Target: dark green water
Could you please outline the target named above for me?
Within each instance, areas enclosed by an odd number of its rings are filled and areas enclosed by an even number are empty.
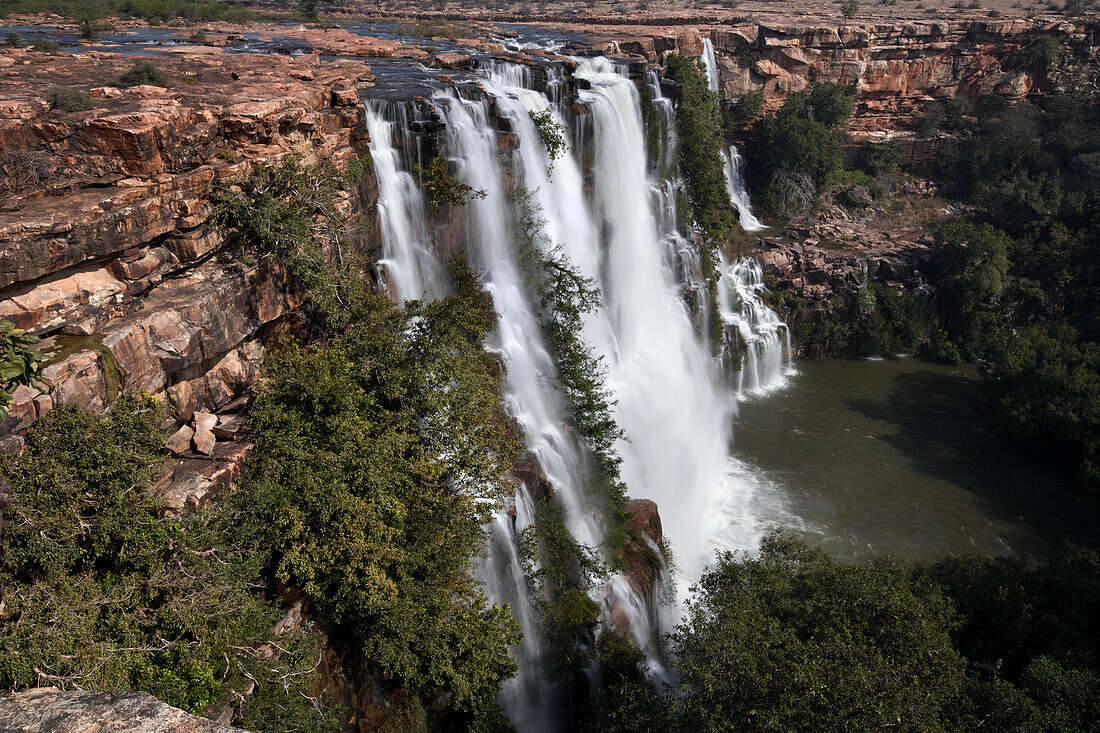
[[[947,367],[904,359],[883,361],[834,360],[798,363],[798,374],[783,391],[742,404],[735,431],[735,456],[760,470],[801,527],[796,532],[841,558],[855,560],[888,553],[930,558],[949,553],[1026,553],[1043,560],[1060,551],[1068,534],[1061,508],[1052,498],[1058,479],[1014,457],[999,445],[988,429],[988,419],[979,413],[982,387],[971,368]]]

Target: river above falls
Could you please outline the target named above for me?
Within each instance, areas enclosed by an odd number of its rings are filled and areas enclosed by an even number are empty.
[[[773,502],[785,508],[773,521],[841,559],[858,561],[885,554],[934,558],[948,553],[1023,554],[1047,560],[1065,546],[1064,538],[1080,533],[1064,526],[1067,513],[1053,497],[1066,481],[1022,461],[1000,446],[989,430],[989,419],[980,413],[982,386],[972,367],[949,367],[912,360],[837,360],[802,362],[788,386],[770,396],[742,403],[735,427],[734,456],[761,480]]]

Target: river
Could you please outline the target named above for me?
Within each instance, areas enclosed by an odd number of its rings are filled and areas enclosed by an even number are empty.
[[[1063,480],[1025,463],[1000,446],[989,430],[989,419],[980,412],[983,388],[972,367],[950,367],[911,360],[836,360],[801,362],[787,387],[763,398],[742,402],[735,428],[734,457],[764,483],[773,502],[785,510],[774,521],[841,559],[858,561],[885,554],[933,558],[947,553],[1026,554],[1044,560],[1058,553],[1074,530],[1063,525],[1066,516],[1053,497]]]

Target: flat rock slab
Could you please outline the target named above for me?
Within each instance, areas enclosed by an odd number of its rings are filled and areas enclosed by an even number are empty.
[[[144,692],[128,691],[101,693],[82,691],[62,691],[56,688],[38,688],[15,693],[0,699],[0,730],[25,733],[244,733],[241,729],[219,724],[172,707]]]

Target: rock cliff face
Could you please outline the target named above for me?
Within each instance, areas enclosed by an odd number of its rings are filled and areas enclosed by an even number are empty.
[[[709,36],[715,47],[722,95],[730,100],[746,90],[762,90],[770,107],[778,106],[790,93],[807,88],[812,83],[836,83],[852,88],[857,104],[850,133],[856,138],[886,137],[905,130],[925,99],[956,96],[979,97],[995,92],[1013,100],[1032,93],[1071,89],[1097,89],[1100,84],[1100,23],[1093,21],[1033,21],[1028,19],[888,22],[849,25],[793,20],[762,23],[729,22],[700,29],[666,28],[610,28],[594,31],[589,47],[600,52],[633,55],[654,63],[673,50],[689,57],[703,54],[702,35]],[[1035,43],[1043,36],[1053,37],[1065,52],[1049,67],[1036,59]]]
[[[0,424],[0,441],[6,450],[19,449],[21,431],[58,401],[102,410],[121,390],[142,390],[167,397],[174,419],[187,423],[195,413],[223,411],[255,380],[264,345],[291,325],[302,299],[279,266],[248,261],[223,250],[221,234],[209,223],[214,185],[247,175],[256,166],[293,154],[309,165],[327,161],[342,167],[366,152],[366,129],[357,86],[373,78],[362,61],[319,62],[316,56],[201,55],[157,60],[174,86],[119,89],[106,85],[133,64],[116,54],[88,53],[68,57],[9,51],[15,65],[0,72],[0,262],[0,317],[45,337],[41,348],[51,356],[38,389],[19,388],[8,419]],[[347,196],[338,203],[346,217],[356,216],[356,245],[367,251],[375,240],[372,213],[360,204],[372,196],[373,174],[367,165],[362,196]],[[183,472],[193,485],[199,476],[231,476],[239,455],[202,455],[198,443],[191,456],[204,463]],[[89,110],[50,109],[47,89],[61,86],[92,90]]]

